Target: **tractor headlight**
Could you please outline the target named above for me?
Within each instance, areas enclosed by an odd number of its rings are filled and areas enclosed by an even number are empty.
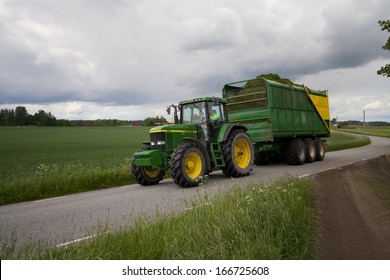
[[[157,141],[157,145],[165,145],[165,141]]]

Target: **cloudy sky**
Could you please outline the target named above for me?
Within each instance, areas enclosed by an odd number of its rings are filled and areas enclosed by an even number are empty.
[[[166,115],[166,105],[190,98],[202,96],[220,96],[222,86],[226,83],[252,78],[263,73],[275,73],[315,89],[329,89],[331,116],[341,120],[362,119],[364,109],[368,120],[381,120],[390,121],[390,78],[379,76],[375,73],[380,67],[390,62],[390,52],[381,49],[390,34],[380,29],[377,20],[390,18],[390,0],[242,0],[238,1],[210,0],[35,0],[0,0],[0,108],[12,108],[23,105],[31,115],[41,108],[59,118],[76,119],[116,118],[126,120],[143,119],[149,116]]]

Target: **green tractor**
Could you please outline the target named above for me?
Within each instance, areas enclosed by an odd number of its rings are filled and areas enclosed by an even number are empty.
[[[169,170],[175,183],[185,188],[198,186],[208,174],[215,170],[221,170],[228,177],[241,177],[247,175],[251,172],[254,160],[253,144],[247,133],[247,128],[241,125],[229,123],[226,108],[226,99],[213,97],[206,97],[179,102],[179,105],[169,105],[167,111],[169,115],[173,109],[175,124],[155,127],[150,130],[150,141],[144,142],[142,147],[134,154],[131,160],[131,174],[140,185],[151,185],[158,184]]]

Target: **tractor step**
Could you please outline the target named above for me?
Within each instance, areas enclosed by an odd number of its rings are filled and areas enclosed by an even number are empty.
[[[225,166],[225,163],[223,155],[220,144],[218,143],[211,143],[210,147],[211,151],[212,158],[214,163],[216,167],[221,167]]]

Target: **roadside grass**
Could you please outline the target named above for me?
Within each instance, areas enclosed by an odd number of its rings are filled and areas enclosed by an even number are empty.
[[[150,127],[22,127],[1,127],[0,132],[0,205],[47,198],[57,196],[124,185],[135,183],[129,172],[129,162],[132,155],[141,145],[143,141],[148,140],[148,132]],[[327,151],[332,151],[365,145],[369,143],[369,138],[363,136],[334,131],[328,141]]]
[[[375,127],[369,126],[365,127],[361,126],[349,126],[349,128],[344,128],[339,130],[351,133],[369,135],[390,138],[390,126],[373,126]]]
[[[331,136],[327,140],[326,150],[327,152],[340,150],[353,148],[367,145],[371,143],[370,139],[364,135],[360,135],[352,134],[341,131],[336,130],[332,130],[332,132]]]
[[[151,260],[228,259],[272,259],[303,260],[312,258],[312,236],[315,212],[313,202],[311,181],[288,177],[276,180],[270,183],[257,183],[244,186],[237,186],[228,192],[220,193],[210,201],[205,194],[186,211],[178,215],[168,216],[158,215],[154,218],[137,215],[135,225],[118,232],[105,233],[103,228],[101,234],[88,241],[59,248],[46,248],[42,246],[29,246],[12,256],[18,259],[104,259]],[[11,257],[11,250],[2,249],[10,255],[0,256],[3,260]]]

